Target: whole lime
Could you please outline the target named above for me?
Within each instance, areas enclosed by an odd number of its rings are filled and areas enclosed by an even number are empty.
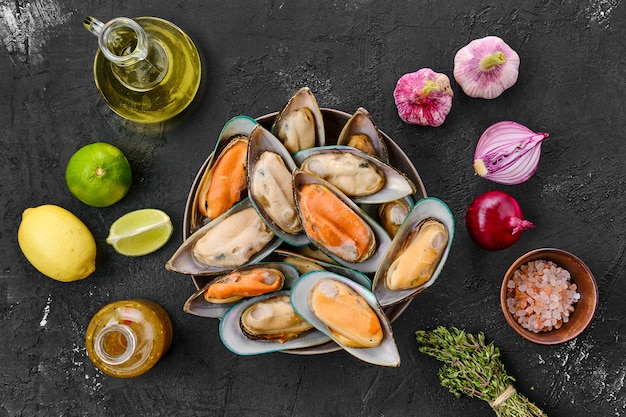
[[[89,206],[98,207],[107,207],[121,200],[128,192],[132,183],[132,174],[130,165],[126,157],[121,150],[110,144],[102,142],[97,142],[82,147],[72,155],[67,165],[65,174],[66,182],[70,192],[78,199]]]

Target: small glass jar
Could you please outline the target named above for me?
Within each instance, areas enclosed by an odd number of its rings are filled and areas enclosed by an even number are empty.
[[[169,316],[163,308],[153,301],[142,299],[130,299],[117,301],[107,305],[97,312],[90,321],[86,334],[86,347],[88,355],[96,367],[106,374],[114,377],[129,378],[143,374],[154,366],[169,348],[173,333],[172,324]]]

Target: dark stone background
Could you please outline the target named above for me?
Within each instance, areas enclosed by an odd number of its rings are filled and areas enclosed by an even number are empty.
[[[443,325],[484,333],[501,348],[507,370],[517,379],[516,387],[551,416],[626,416],[625,280],[624,130],[625,59],[624,28],[626,9],[618,0],[501,1],[494,3],[471,0],[458,1],[362,0],[307,2],[263,0],[134,2],[59,0],[0,0],[0,171],[0,239],[0,416],[408,416],[494,416],[487,404],[475,398],[457,398],[441,387],[436,373],[441,363],[418,352],[413,331]],[[395,139],[416,166],[429,194],[449,203],[458,224],[452,252],[438,283],[419,296],[393,325],[402,361],[400,368],[389,369],[366,364],[341,351],[312,357],[277,353],[245,358],[232,354],[219,342],[217,321],[184,314],[181,305],[194,289],[190,278],[165,271],[164,264],[181,241],[184,206],[193,178],[210,151],[224,122],[236,114],[255,116],[278,110],[300,86],[310,86],[321,105],[352,113],[359,105],[368,108],[380,128]],[[93,83],[92,64],[98,42],[81,25],[87,14],[104,21],[117,16],[157,16],[172,21],[189,33],[202,53],[205,66],[203,90],[194,107],[170,122],[144,127],[119,118],[105,105]],[[557,346],[539,346],[521,339],[506,324],[497,301],[501,279],[509,264],[528,250],[552,245],[580,256],[596,275],[601,300],[592,327],[573,341]],[[454,53],[470,41],[488,35],[499,35],[521,55],[521,71],[518,83],[495,101],[468,99],[453,80],[454,106],[443,126],[436,128],[409,126],[398,118],[391,93],[399,76],[426,66],[452,77]],[[174,322],[175,336],[171,350],[149,373],[131,380],[113,379],[96,370],[85,353],[84,332],[93,313],[109,302],[130,297],[149,297],[167,308]],[[90,227],[98,243],[97,271],[86,280],[65,285],[44,277],[27,262],[17,247],[16,234],[23,209],[49,202],[70,209]],[[476,140],[488,125],[508,118],[549,134],[536,175],[517,186],[499,186],[474,175],[471,165]],[[98,210],[84,205],[70,195],[64,183],[64,168],[73,151],[94,141],[108,141],[124,150],[133,168],[134,180],[130,193],[116,205]],[[491,189],[503,189],[518,199],[528,219],[536,223],[513,247],[493,254],[473,246],[463,225],[465,209],[476,195]],[[176,228],[174,237],[163,250],[137,259],[118,256],[104,241],[111,223],[127,211],[154,206],[170,213]]]

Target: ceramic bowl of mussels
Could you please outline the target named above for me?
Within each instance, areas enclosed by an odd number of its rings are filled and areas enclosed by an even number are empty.
[[[360,106],[353,114],[333,109],[320,108],[310,89],[304,87],[291,97],[281,111],[254,118],[244,115],[234,117],[226,122],[216,141],[214,149],[200,168],[190,190],[184,215],[183,242],[165,265],[168,270],[190,276],[196,288],[182,308],[186,313],[220,319],[220,337],[227,348],[236,354],[247,355],[277,351],[307,355],[325,353],[342,349],[367,362],[388,366],[399,366],[391,324],[407,307],[413,298],[436,281],[447,259],[454,236],[454,221],[450,210],[442,200],[427,196],[418,172],[401,148],[377,127],[368,111]],[[372,341],[365,342],[363,332],[368,322],[378,330]],[[361,321],[346,318],[362,317]]]

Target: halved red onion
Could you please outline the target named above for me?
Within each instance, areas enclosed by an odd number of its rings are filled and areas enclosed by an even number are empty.
[[[473,164],[475,172],[480,176],[497,183],[508,185],[518,184],[527,180],[536,172],[541,154],[541,144],[549,135],[544,132],[535,132],[520,124],[512,121],[501,121],[490,126],[481,136],[477,144]]]

